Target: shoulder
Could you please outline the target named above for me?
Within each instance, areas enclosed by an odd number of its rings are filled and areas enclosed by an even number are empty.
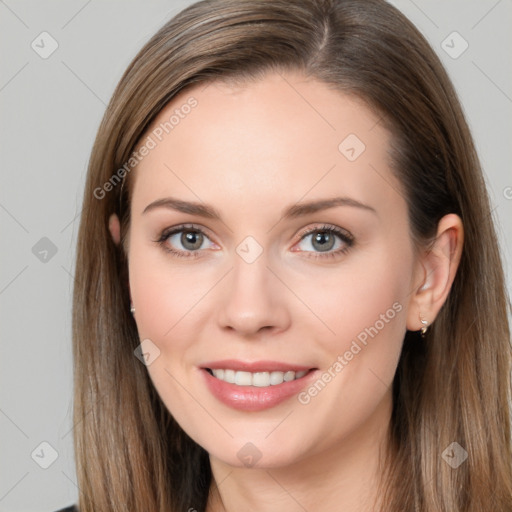
[[[59,510],[56,512],[78,512],[78,509],[76,505],[73,505]]]

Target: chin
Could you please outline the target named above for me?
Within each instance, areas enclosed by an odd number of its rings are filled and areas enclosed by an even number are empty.
[[[267,469],[285,467],[299,461],[303,455],[296,446],[291,445],[287,446],[276,446],[276,442],[269,442],[269,440],[254,441],[244,438],[244,439],[232,440],[219,447],[219,443],[212,447],[211,451],[205,446],[210,456],[227,465],[238,468],[257,469]]]

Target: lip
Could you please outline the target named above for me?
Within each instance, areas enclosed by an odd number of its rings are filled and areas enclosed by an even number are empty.
[[[252,373],[268,371],[293,371],[297,372],[312,369],[312,367],[287,363],[283,362],[262,360],[253,362],[244,362],[244,361],[229,359],[231,360],[222,360],[201,364],[201,369],[231,369],[237,371],[247,371]]]
[[[205,381],[207,387],[214,397],[224,404],[231,408],[243,411],[250,411],[254,412],[269,409],[278,405],[296,395],[303,389],[316,379],[319,370],[301,366],[290,366],[288,363],[284,368],[298,368],[297,371],[304,370],[310,370],[307,374],[298,379],[280,384],[266,387],[244,386],[240,386],[228,383],[215,377],[208,372],[206,368],[214,369],[227,368],[236,369],[229,365],[210,368],[212,367],[201,368],[201,373]],[[239,366],[237,371],[252,371],[245,368]],[[270,370],[269,366],[265,366],[266,370]],[[256,366],[261,367],[259,361]],[[282,364],[279,368],[283,368]]]

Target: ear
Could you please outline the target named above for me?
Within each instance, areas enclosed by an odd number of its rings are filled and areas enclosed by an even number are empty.
[[[427,325],[432,324],[447,298],[456,274],[461,258],[463,243],[463,226],[460,217],[454,214],[448,214],[440,220],[435,240],[432,246],[425,250],[419,257],[414,279],[415,285],[409,304],[407,320],[407,329],[413,331],[420,330],[423,326],[420,317],[427,321]]]
[[[120,241],[120,222],[118,217],[116,214],[112,214],[109,218],[109,229],[111,236],[113,240],[116,245],[119,245]]]
[[[118,217],[116,214],[112,214],[109,218],[109,230],[112,238],[115,244],[118,245],[120,244],[121,235],[120,222]],[[128,287],[130,298],[131,303],[131,291],[128,279]]]

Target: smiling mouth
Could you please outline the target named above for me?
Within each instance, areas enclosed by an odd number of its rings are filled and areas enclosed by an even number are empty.
[[[230,369],[214,369],[206,368],[204,369],[214,377],[225,382],[239,386],[267,387],[274,386],[300,379],[315,369],[297,371],[267,371],[259,372],[237,371]]]

